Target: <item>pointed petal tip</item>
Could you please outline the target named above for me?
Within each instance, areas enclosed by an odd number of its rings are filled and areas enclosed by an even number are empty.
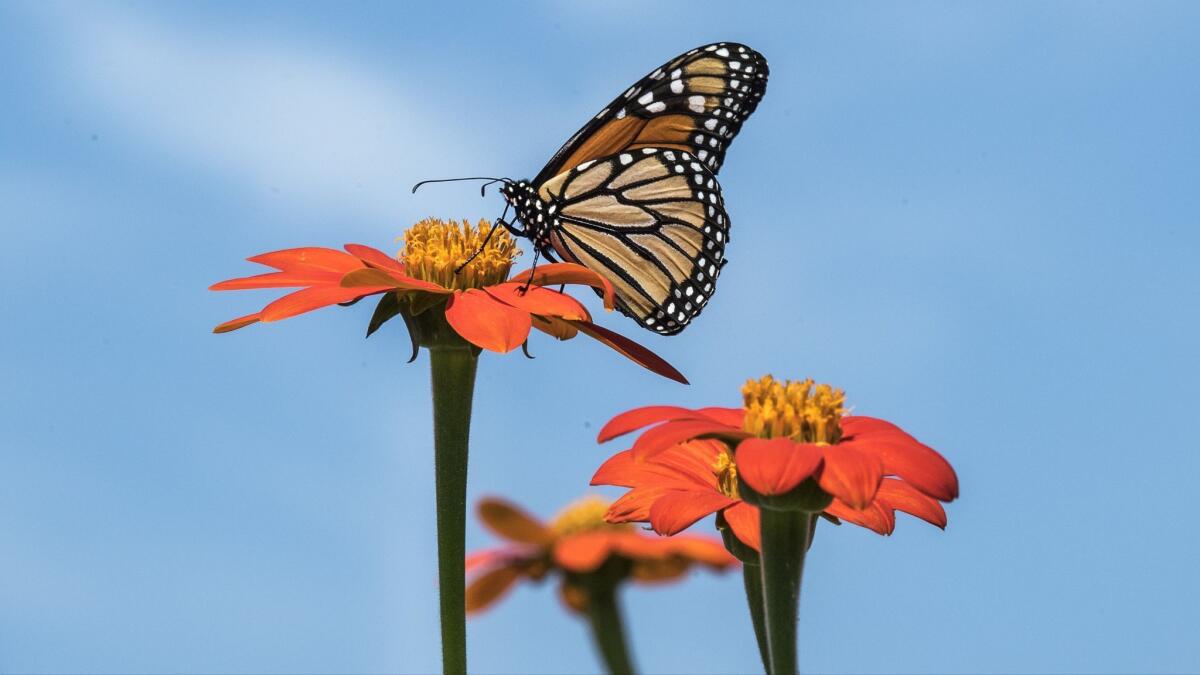
[[[215,334],[222,334],[234,331],[252,324],[261,321],[261,313],[255,313],[227,321],[213,328],[212,332]]]

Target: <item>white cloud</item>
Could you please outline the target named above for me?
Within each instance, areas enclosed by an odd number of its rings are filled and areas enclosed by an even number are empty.
[[[420,160],[423,173],[444,170],[437,158],[449,155],[447,142],[462,135],[444,128],[415,105],[416,90],[397,78],[373,72],[373,68],[333,49],[273,36],[200,29],[93,5],[71,5],[61,11],[44,14],[62,58],[63,78],[85,106],[111,115],[119,128],[175,161],[203,166],[257,189],[278,189],[292,206],[332,210],[359,217],[394,220],[412,177],[403,164]]]

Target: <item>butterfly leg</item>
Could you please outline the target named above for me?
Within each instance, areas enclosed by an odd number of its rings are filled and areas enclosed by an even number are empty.
[[[535,249],[533,262],[529,276],[524,285],[518,288],[518,293],[524,295],[527,291],[534,277],[541,252],[539,249]]]
[[[509,206],[506,204],[504,211],[501,216],[493,225],[478,249],[465,261],[456,268],[455,274],[460,273],[465,266],[475,259],[484,249],[499,226],[517,234],[516,228],[505,220]]]

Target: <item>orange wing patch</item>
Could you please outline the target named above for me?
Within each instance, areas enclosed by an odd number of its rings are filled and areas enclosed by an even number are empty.
[[[619,119],[613,119],[600,128],[578,147],[561,166],[567,169],[575,167],[589,160],[616,154],[627,148],[647,124],[647,120],[632,116],[626,116]]]

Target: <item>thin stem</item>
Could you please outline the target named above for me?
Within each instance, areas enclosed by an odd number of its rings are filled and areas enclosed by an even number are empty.
[[[742,570],[747,601],[753,625],[755,635],[764,669],[769,671],[769,655],[765,623],[763,600],[763,591],[761,571],[759,565],[743,563]]]
[[[760,528],[762,549],[761,562],[762,582],[767,638],[770,656],[769,675],[797,675],[797,629],[799,596],[803,565],[812,523],[810,514],[799,511],[778,511],[762,507]]]
[[[600,653],[608,671],[613,675],[630,675],[634,672],[629,655],[620,611],[617,605],[615,583],[598,583],[589,585],[589,593],[587,614],[596,648]]]
[[[469,428],[477,359],[469,348],[431,347],[430,351],[434,418],[435,472],[440,609],[443,663],[444,674],[466,674],[465,582],[465,519]]]

